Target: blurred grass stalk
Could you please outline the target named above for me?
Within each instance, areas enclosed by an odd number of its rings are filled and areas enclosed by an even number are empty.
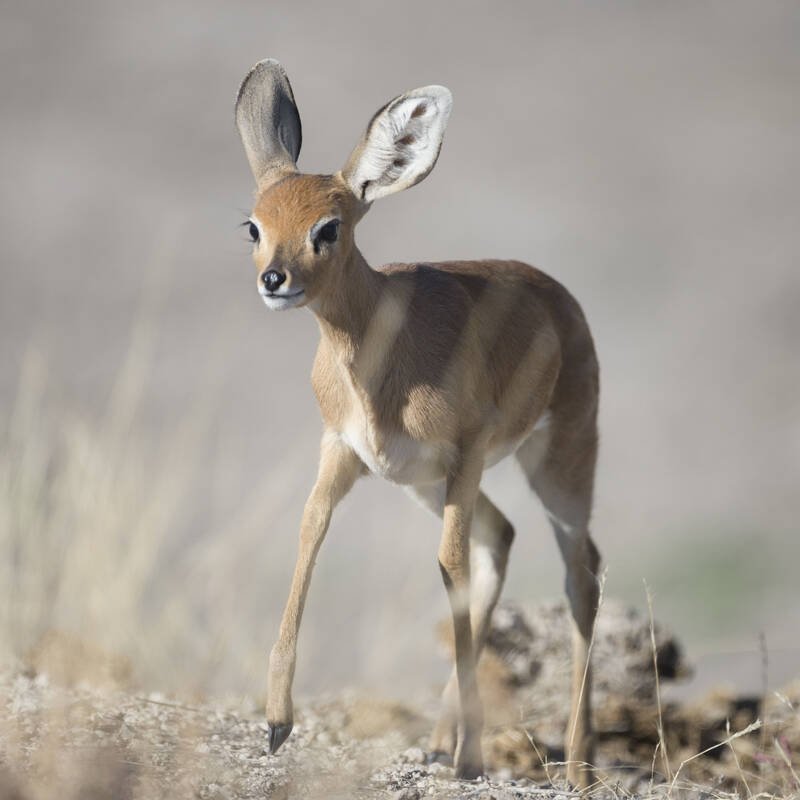
[[[141,604],[156,573],[166,538],[191,479],[187,458],[203,423],[199,415],[186,417],[172,440],[151,453],[136,432],[136,413],[143,395],[154,338],[153,319],[146,317],[139,323],[104,416],[84,421],[61,409],[53,421],[46,417],[46,363],[39,353],[31,350],[25,358],[16,402],[0,446],[0,560],[5,598],[0,615],[0,638],[15,656],[23,653],[50,628],[64,628],[108,648],[126,651],[137,660],[158,658],[150,647],[144,652],[129,653],[140,640]],[[178,622],[177,609],[166,606],[158,616],[165,633]]]
[[[201,530],[185,530],[214,418],[216,392],[208,391],[155,443],[148,440],[139,413],[148,386],[156,340],[155,303],[149,302],[139,315],[128,351],[103,414],[82,418],[59,404],[51,411],[58,387],[47,386],[47,360],[34,348],[25,355],[13,410],[0,429],[0,660],[15,663],[49,630],[64,631],[112,653],[130,657],[139,681],[161,689],[205,693],[219,676],[221,660],[233,650],[236,673],[226,675],[223,686],[260,692],[264,676],[264,632],[246,623],[254,617],[237,609],[236,575],[263,545],[265,525],[276,497],[287,488],[281,478],[253,482],[254,490],[216,525],[213,516]],[[263,602],[263,594],[254,591],[253,601]]]

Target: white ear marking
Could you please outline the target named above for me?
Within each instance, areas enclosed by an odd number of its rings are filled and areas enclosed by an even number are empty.
[[[452,94],[445,87],[433,85],[413,90],[394,99],[373,117],[362,140],[351,155],[342,173],[351,190],[361,200],[368,203],[378,198],[412,186],[423,179],[430,171],[437,160],[452,103]]]

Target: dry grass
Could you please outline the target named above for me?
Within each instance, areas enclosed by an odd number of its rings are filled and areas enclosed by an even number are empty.
[[[192,508],[214,414],[214,395],[199,398],[159,441],[142,435],[146,427],[139,419],[141,400],[147,390],[155,333],[151,314],[142,315],[104,411],[92,417],[72,413],[59,402],[58,387],[48,386],[46,360],[34,350],[26,356],[13,409],[0,428],[0,661],[12,661],[28,654],[42,639],[74,636],[133,665],[131,680],[143,686],[194,696],[229,686],[261,691],[266,644],[263,630],[254,637],[251,623],[257,608],[236,606],[243,600],[229,588],[263,542],[263,528],[282,486],[273,476],[246,495],[235,511],[204,519],[199,529]],[[256,586],[245,602],[264,605],[264,592]]]
[[[647,598],[650,627],[650,638],[653,657],[653,671],[655,678],[656,699],[658,715],[658,745],[654,752],[651,767],[651,784],[658,752],[661,752],[666,777],[668,781],[672,780],[669,758],[664,736],[660,683],[658,664],[658,657],[655,634],[655,626],[652,597],[650,590],[645,580],[644,584]]]
[[[683,665],[668,654],[675,641],[653,622],[651,596],[649,618],[634,621],[618,607],[600,609],[594,666],[596,689],[594,712],[597,735],[597,750],[592,791],[606,790],[617,796],[681,796],[688,792],[708,791],[715,795],[791,797],[799,789],[791,754],[800,751],[800,718],[794,705],[800,700],[800,684],[787,687],[785,694],[771,693],[758,697],[738,696],[720,689],[689,703],[663,702],[656,667],[668,676]],[[567,663],[568,637],[559,635],[568,614],[566,606],[539,607],[529,618],[528,645],[521,624],[505,625],[506,635],[491,642],[490,661],[482,661],[481,685],[491,717],[484,742],[492,764],[512,775],[522,775],[556,785],[565,765],[560,744],[568,701],[568,682],[562,673]],[[650,688],[643,683],[641,670],[650,660]],[[773,741],[782,743],[778,758],[773,753]],[[639,628],[650,626],[646,642]],[[550,673],[548,662],[562,666]],[[525,683],[526,674],[535,676]]]
[[[0,539],[6,599],[0,613],[0,638],[13,656],[25,653],[52,629],[75,633],[109,650],[126,654],[148,675],[169,672],[161,657],[170,657],[161,645],[180,633],[186,609],[169,601],[157,610],[147,608],[147,598],[163,567],[170,532],[191,481],[191,448],[200,419],[189,419],[166,448],[151,448],[137,438],[135,419],[145,341],[138,339],[103,416],[90,421],[63,415],[56,419],[46,417],[46,364],[36,353],[27,357],[16,404],[0,446],[0,491],[2,495]]]

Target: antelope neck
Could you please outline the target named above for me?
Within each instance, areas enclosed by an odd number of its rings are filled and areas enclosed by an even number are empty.
[[[364,342],[365,336],[380,302],[386,280],[385,276],[371,268],[355,245],[336,283],[312,309],[320,327],[321,334],[343,353],[345,361],[352,362]]]

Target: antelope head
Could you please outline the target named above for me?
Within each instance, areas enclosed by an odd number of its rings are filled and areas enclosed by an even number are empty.
[[[354,228],[374,200],[417,184],[430,172],[437,160],[452,102],[450,90],[436,85],[412,90],[393,99],[375,114],[342,170],[330,175],[301,174],[296,165],[302,141],[301,122],[290,84],[281,64],[268,58],[255,65],[242,82],[236,101],[236,122],[257,186],[257,197],[248,224],[254,247],[253,256],[258,269],[257,288],[268,308],[278,310],[318,303],[335,287],[346,288],[354,247]]]

